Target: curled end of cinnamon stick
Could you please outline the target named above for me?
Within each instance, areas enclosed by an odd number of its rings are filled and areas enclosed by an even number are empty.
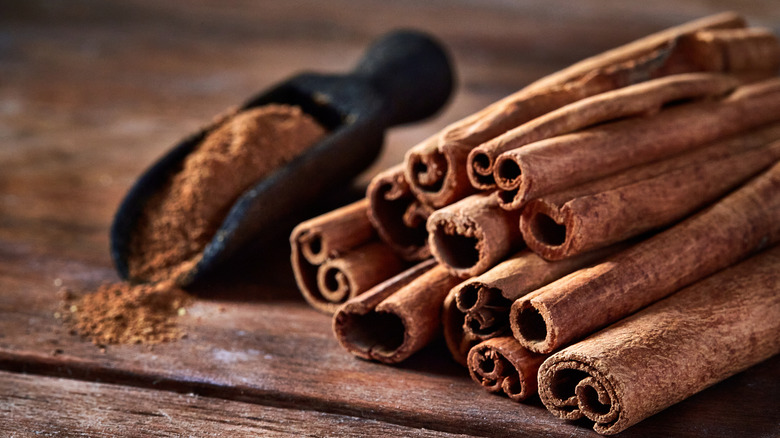
[[[519,213],[507,212],[500,209],[493,194],[477,194],[469,197],[434,212],[428,219],[429,245],[435,258],[450,270],[451,274],[464,278],[481,274],[501,260],[515,247],[519,246],[522,242],[518,226]]]
[[[472,347],[477,344],[479,340],[464,332],[465,314],[458,309],[455,296],[456,288],[453,288],[448,294],[444,301],[442,311],[442,325],[446,344],[454,360],[463,366],[467,366],[467,356]]]
[[[490,190],[496,188],[496,183],[493,175],[494,163],[493,157],[481,148],[477,147],[470,152],[467,159],[467,167],[468,177],[473,187],[479,190]]]
[[[425,223],[433,208],[420,203],[413,195],[403,173],[403,166],[399,165],[377,175],[370,183],[367,190],[367,196],[369,203],[368,215],[381,239],[390,246],[405,260],[422,260],[429,257],[430,253],[427,243],[427,232],[425,228]]]
[[[545,307],[541,304],[528,299],[521,299],[513,302],[509,315],[509,320],[513,335],[521,345],[531,351],[538,353],[551,353],[556,345],[556,340],[555,325],[549,321],[550,316]]]
[[[406,329],[405,322],[398,315],[387,312],[373,312],[362,313],[353,311],[347,308],[337,311],[334,318],[334,327],[337,327],[337,336],[344,347],[354,355],[369,360],[375,360],[386,363],[396,363],[402,360],[403,351],[399,351],[404,343],[406,336]]]
[[[520,228],[524,240],[530,249],[547,260],[560,260],[568,256],[572,241],[572,236],[576,233],[575,226],[570,217],[562,210],[540,198],[533,200],[526,204],[521,215]]]
[[[333,331],[340,344],[349,352],[361,358],[392,364],[403,361],[428,343],[437,333],[440,323],[439,310],[445,295],[452,286],[452,279],[443,268],[435,266],[433,261],[429,260],[409,269],[378,285],[363,295],[347,302],[336,311],[333,321]]]
[[[329,303],[338,304],[342,303],[348,299],[350,292],[356,290],[355,280],[350,276],[350,272],[342,267],[341,260],[328,260],[319,267],[317,274],[317,283],[319,292],[324,299]]]
[[[468,356],[468,366],[471,377],[485,389],[490,392],[503,392],[511,399],[515,401],[522,401],[537,392],[537,382],[536,373],[546,356],[534,354],[523,349],[513,337],[496,337],[483,342],[471,349]]]
[[[573,420],[585,417],[594,422],[594,428],[598,433],[610,435],[618,432],[629,426],[622,415],[621,401],[615,384],[608,378],[608,374],[599,370],[589,361],[555,355],[544,362],[539,370],[539,394],[542,401],[549,411],[558,417],[564,419]]]
[[[438,208],[443,207],[474,192],[468,180],[467,171],[461,167],[465,166],[468,151],[456,144],[451,144],[445,149],[439,148],[439,136],[434,136],[408,152],[405,159],[405,177],[416,197],[425,204]]]
[[[458,310],[464,314],[463,323],[463,331],[468,335],[476,339],[485,340],[500,335],[509,328],[507,316],[511,302],[503,297],[499,289],[489,287],[484,283],[474,280],[469,280],[453,289]]]

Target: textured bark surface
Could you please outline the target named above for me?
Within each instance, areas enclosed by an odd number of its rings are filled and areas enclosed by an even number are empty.
[[[704,18],[662,31],[579,62],[565,69],[541,79],[513,94],[451,125],[410,150],[406,156],[406,176],[413,190],[422,201],[440,208],[474,192],[468,180],[467,167],[468,154],[474,147],[526,122],[569,103],[605,91],[628,85],[637,81],[649,79],[650,75],[661,66],[672,50],[676,39],[699,30],[715,28],[738,28],[744,26],[744,20],[735,14],[727,13]],[[684,62],[689,71],[699,71],[701,67]]]
[[[293,231],[290,236],[291,252],[291,262],[296,282],[301,293],[310,305],[320,311],[331,314],[345,301],[362,293],[378,283],[401,271],[405,266],[399,257],[386,245],[378,240],[367,214],[369,204],[367,199],[363,199],[301,223]]]
[[[367,293],[341,306],[334,316],[333,327],[336,337],[345,349],[356,356],[385,363],[397,363],[403,361],[432,341],[441,331],[441,309],[445,297],[460,280],[452,276],[440,265],[433,266],[433,261],[426,261],[382,283]]]
[[[484,340],[497,336],[509,330],[509,309],[514,301],[535,290],[576,270],[597,262],[625,247],[625,244],[587,253],[561,261],[548,261],[528,250],[523,250],[478,276],[470,278],[453,289],[456,311],[461,313],[460,319],[463,323],[462,331],[469,338]]]
[[[623,88],[598,94],[564,106],[527,122],[476,147],[469,154],[467,169],[470,181],[475,188],[483,190],[496,188],[495,174],[502,175],[494,170],[495,160],[501,153],[555,136],[571,133],[601,123],[627,117],[653,113],[659,111],[663,105],[674,101],[723,95],[737,86],[739,82],[733,77],[720,74],[692,73],[662,78]],[[498,178],[499,186],[504,190],[512,190],[520,184],[518,179],[510,180]]]
[[[780,79],[774,78],[754,84],[741,86],[721,100],[707,100],[674,106],[651,116],[632,118],[545,140],[501,154],[497,160],[496,170],[511,168],[520,185],[499,195],[502,207],[509,209],[521,208],[527,201],[597,179],[638,165],[673,156],[700,147],[709,142],[780,120]]]
[[[152,346],[109,346],[103,351],[86,339],[73,335],[52,315],[59,310],[58,285],[82,291],[117,279],[108,252],[108,231],[116,206],[136,177],[184,134],[197,130],[217,112],[302,70],[342,71],[357,60],[368,42],[391,28],[418,28],[435,34],[451,49],[461,85],[450,106],[437,119],[389,131],[384,154],[360,181],[365,184],[378,171],[400,162],[409,146],[547,74],[586,57],[666,27],[720,10],[724,6],[695,0],[623,2],[618,6],[591,0],[530,2],[495,0],[444,2],[353,0],[264,2],[184,1],[70,1],[9,0],[0,10],[0,289],[0,368],[11,372],[0,373],[0,428],[4,435],[101,436],[218,435],[251,436],[466,436],[580,438],[597,436],[586,424],[557,420],[534,397],[522,405],[480,389],[437,341],[394,368],[356,358],[342,349],[331,333],[331,318],[311,308],[297,290],[290,267],[287,234],[229,263],[180,319],[189,336],[180,341]],[[620,437],[703,436],[721,438],[771,435],[780,420],[776,404],[751,402],[780,393],[780,356],[775,356],[629,428]],[[752,24],[778,25],[780,13],[773,0],[747,0],[738,6]],[[320,211],[338,204],[314,206]]]
[[[678,402],[709,386],[780,352],[780,247],[776,247],[692,285],[661,301],[551,356],[539,372],[540,396],[549,410],[561,418],[572,419],[586,417],[595,423],[594,428],[598,433],[615,434],[669,406]],[[750,401],[756,404],[773,403],[771,399]]]
[[[569,195],[562,193],[536,199],[526,204],[521,215],[520,228],[528,247],[546,259],[558,260],[624,240],[648,231],[672,224],[709,205],[780,159],[780,143],[771,143],[780,138],[780,124],[765,129],[749,132],[682,156],[649,165],[639,169],[630,169],[607,180],[594,183],[589,194],[587,188],[575,188]]]
[[[780,162],[713,205],[673,227],[623,251],[592,267],[579,270],[529,294],[514,303],[510,312],[510,322],[513,333],[520,343],[533,351],[549,353],[589,334],[704,277],[739,261],[780,240]]]

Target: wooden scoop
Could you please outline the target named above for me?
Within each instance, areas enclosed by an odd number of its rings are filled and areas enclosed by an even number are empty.
[[[191,286],[249,240],[262,240],[271,233],[280,231],[275,226],[279,221],[312,201],[319,195],[352,179],[376,158],[382,146],[386,129],[391,126],[419,120],[435,113],[447,100],[453,87],[453,75],[447,55],[443,47],[427,35],[413,31],[395,31],[374,42],[352,72],[342,75],[302,73],[252,98],[242,106],[242,110],[274,103],[299,106],[328,130],[327,136],[303,153],[255,184],[238,197],[204,251],[201,259],[193,269],[178,279],[179,286]],[[110,232],[112,258],[121,277],[128,278],[128,258],[131,238],[147,201],[168,182],[170,177],[180,169],[182,161],[215,128],[210,126],[184,139],[141,175],[124,199],[115,216]]]

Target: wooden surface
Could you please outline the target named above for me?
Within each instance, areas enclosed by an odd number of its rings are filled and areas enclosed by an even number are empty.
[[[524,406],[482,391],[449,357],[440,342],[396,368],[360,361],[343,352],[331,335],[329,318],[308,308],[294,287],[285,242],[245,254],[181,318],[189,336],[180,342],[150,347],[134,345],[100,348],[72,334],[53,315],[62,306],[57,291],[62,287],[84,292],[117,278],[108,256],[108,228],[113,212],[134,178],[170,146],[216,114],[300,70],[337,71],[348,70],[371,39],[397,26],[427,29],[450,47],[459,75],[459,89],[450,106],[435,119],[391,131],[383,157],[361,179],[400,161],[406,149],[440,128],[571,62],[659,29],[710,13],[736,7],[756,25],[780,26],[780,10],[772,0],[730,3],[723,1],[596,2],[417,1],[199,1],[195,2],[101,1],[44,2],[0,1],[0,318],[0,397],[0,429],[11,436],[50,434],[197,436],[276,435],[517,436],[580,437],[595,436],[587,423],[566,423],[551,417],[536,400]],[[780,358],[775,357],[719,384],[631,428],[620,436],[779,436]]]

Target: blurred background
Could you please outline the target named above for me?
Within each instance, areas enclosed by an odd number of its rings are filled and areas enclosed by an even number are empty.
[[[0,0],[0,218],[4,225],[2,233],[27,232],[22,221],[43,221],[49,230],[75,225],[81,231],[60,236],[24,236],[68,249],[71,243],[89,244],[96,260],[105,260],[105,231],[118,202],[137,175],[170,147],[217,114],[301,70],[342,72],[351,68],[367,45],[377,36],[397,27],[417,28],[435,35],[449,48],[458,74],[458,87],[449,105],[437,116],[419,124],[391,130],[384,153],[360,180],[364,182],[379,170],[400,162],[406,150],[432,133],[543,76],[578,60],[661,29],[716,12],[735,10],[745,15],[751,24],[771,27],[780,34],[780,6],[776,0],[659,0],[639,2],[584,0],[519,1],[515,0],[399,0],[259,1],[237,0],[157,1],[130,0],[118,1],[86,0],[62,1]]]

